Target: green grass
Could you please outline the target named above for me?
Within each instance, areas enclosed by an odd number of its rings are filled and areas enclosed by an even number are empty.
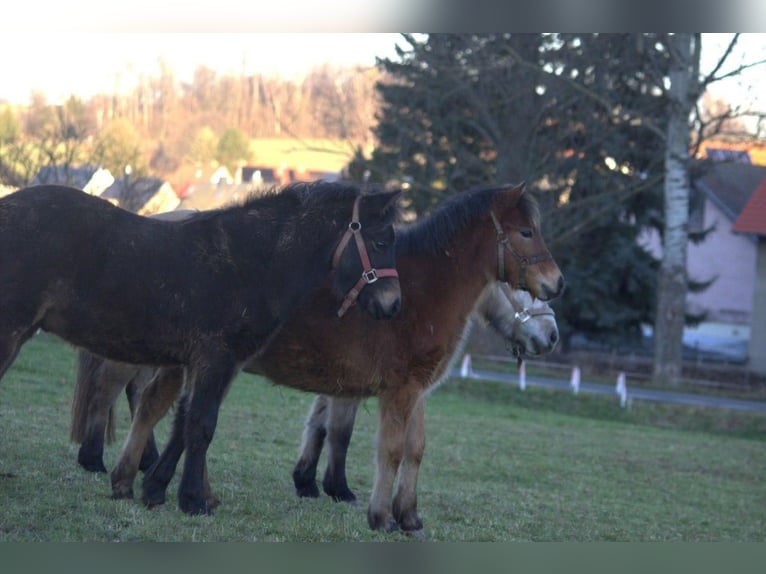
[[[766,415],[635,402],[631,410],[618,408],[617,398],[581,395],[531,388],[523,392],[512,386],[472,381],[452,381],[432,394],[427,406],[427,449],[420,476],[419,508],[429,540],[520,541],[764,541],[766,531]],[[136,501],[111,501],[108,475],[87,474],[76,463],[77,446],[68,442],[69,409],[74,381],[74,351],[50,336],[40,334],[28,343],[0,386],[0,435],[5,438],[0,449],[0,541],[279,541],[410,540],[402,535],[371,532],[366,525],[365,509],[373,479],[373,447],[377,406],[372,399],[360,411],[348,463],[349,482],[361,500],[358,508],[334,503],[325,496],[316,500],[298,499],[293,492],[291,475],[306,411],[313,397],[244,374],[238,379],[223,406],[208,459],[213,489],[224,501],[213,517],[186,517],[175,504],[176,481],[170,484],[168,505],[160,510],[147,511]],[[119,400],[118,442],[106,448],[106,466],[114,465],[129,422],[124,399]],[[164,420],[158,431],[162,443],[169,427]]]

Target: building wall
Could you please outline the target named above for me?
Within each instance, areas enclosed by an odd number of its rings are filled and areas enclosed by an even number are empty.
[[[689,275],[694,280],[703,281],[718,276],[717,280],[709,287],[701,293],[689,293],[687,297],[688,310],[695,312],[705,309],[708,313],[707,321],[731,324],[746,325],[751,323],[755,277],[756,255],[756,243],[748,236],[731,232],[732,221],[714,204],[706,199],[704,211],[704,229],[716,224],[716,229],[708,234],[707,238],[698,245],[689,244],[687,255],[687,267]],[[657,256],[661,255],[661,247],[659,237],[656,233],[643,235],[641,242]]]
[[[756,272],[753,300],[753,317],[757,319],[752,321],[749,347],[749,363],[751,371],[766,375],[766,237],[760,237],[758,242]]]
[[[731,232],[732,221],[716,206],[711,201],[706,201],[704,223],[705,229],[716,224],[716,229],[707,236],[706,240],[697,245],[689,244],[687,267],[689,275],[692,279],[705,281],[718,275],[717,280],[707,289],[700,293],[689,293],[687,300],[691,312],[701,309],[709,310],[708,320],[727,323],[746,324],[751,323],[756,261],[757,243],[749,236]]]

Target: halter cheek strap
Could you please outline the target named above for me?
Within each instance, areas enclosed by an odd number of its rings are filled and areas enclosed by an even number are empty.
[[[551,253],[546,253],[530,257],[519,255],[513,248],[510,242],[510,239],[504,231],[498,219],[492,210],[490,215],[497,234],[498,250],[498,280],[504,283],[508,282],[506,275],[504,259],[504,250],[508,250],[516,259],[519,263],[519,288],[526,290],[526,270],[529,265],[533,265],[552,258]]]
[[[379,278],[392,277],[399,277],[396,268],[375,269],[371,264],[361,231],[362,227],[359,217],[359,207],[361,196],[357,196],[353,205],[352,220],[337,247],[332,260],[332,269],[336,269],[344,251],[353,236],[362,265],[363,270],[360,278],[346,295],[337,313],[337,317],[342,317],[356,301],[363,288],[368,284],[376,282]]]

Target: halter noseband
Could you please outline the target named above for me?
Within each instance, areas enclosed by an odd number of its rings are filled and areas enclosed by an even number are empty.
[[[509,238],[504,231],[499,221],[493,211],[489,211],[497,234],[498,248],[498,280],[504,283],[508,282],[505,271],[503,249],[507,249],[516,259],[520,263],[519,278],[519,288],[526,290],[526,269],[528,265],[534,265],[552,258],[551,253],[546,253],[530,257],[519,255],[512,247]]]
[[[361,232],[362,226],[359,220],[359,207],[361,196],[357,196],[353,205],[352,218],[345,233],[341,239],[335,251],[332,262],[332,270],[337,269],[341,256],[353,236],[361,261],[363,270],[360,278],[347,294],[344,299],[341,306],[337,312],[337,317],[342,317],[355,302],[363,288],[368,284],[376,282],[379,278],[390,277],[399,277],[396,268],[387,268],[378,270],[372,267]]]
[[[514,310],[514,330],[533,317],[546,315],[555,316],[554,310],[548,306],[540,308],[521,307],[513,298],[510,285],[506,282],[502,282],[501,287]]]

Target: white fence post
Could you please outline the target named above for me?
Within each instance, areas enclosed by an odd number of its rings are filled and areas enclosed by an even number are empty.
[[[615,389],[620,398],[620,406],[625,407],[627,403],[627,396],[626,377],[624,372],[619,372]]]
[[[579,393],[580,381],[581,375],[580,370],[578,366],[574,366],[572,370],[570,385],[575,395]]]
[[[470,354],[466,353],[463,358],[461,366],[460,374],[462,378],[467,378],[471,377],[473,373],[471,363],[471,359]]]
[[[525,365],[526,365],[525,361],[522,361],[519,368],[519,387],[523,392],[526,388],[526,369]]]

